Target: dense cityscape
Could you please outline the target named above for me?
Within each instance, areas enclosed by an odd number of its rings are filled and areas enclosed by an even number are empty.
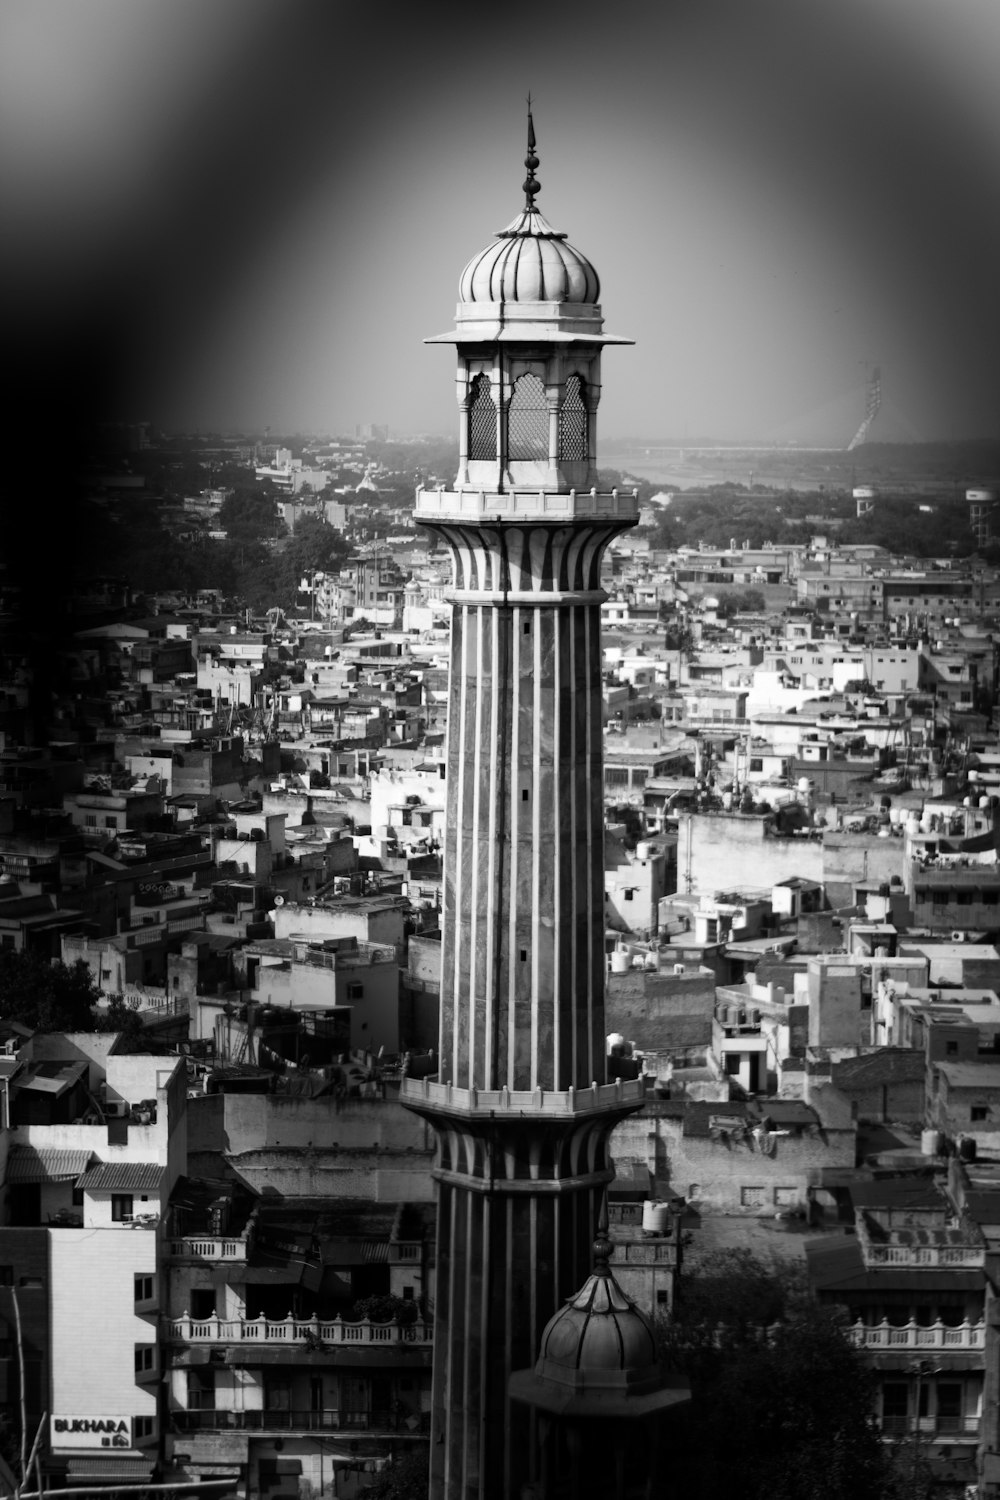
[[[990,19],[975,0],[896,7],[703,6],[510,11],[496,33],[440,6],[385,13],[300,0],[101,14],[43,0],[47,26],[14,0],[9,357],[14,383],[0,577],[0,1495],[302,1500],[1000,1500],[1000,436],[992,337],[997,305]],[[545,198],[532,95],[511,134],[508,116],[529,58],[544,92]]]

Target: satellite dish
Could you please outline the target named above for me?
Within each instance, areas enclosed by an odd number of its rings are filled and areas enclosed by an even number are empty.
[[[275,907],[280,907],[284,905],[285,898],[281,895],[277,895],[274,899],[274,903]]]

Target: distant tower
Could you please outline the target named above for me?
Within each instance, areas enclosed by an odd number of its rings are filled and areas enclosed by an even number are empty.
[[[861,519],[875,510],[877,497],[875,488],[869,486],[854,486],[852,495],[856,505],[856,517]]]
[[[993,524],[996,518],[997,502],[996,492],[990,489],[966,489],[966,499],[969,509],[969,525],[976,538],[977,546],[986,546],[993,538]]]
[[[866,441],[869,430],[881,406],[881,381],[880,368],[876,366],[872,370],[867,380],[865,416],[857,432],[848,446],[848,451],[852,451]]]
[[[438,1134],[438,1242],[430,1492],[435,1500],[517,1496],[529,1463],[529,1416],[507,1399],[509,1373],[532,1364],[544,1324],[589,1273],[587,1250],[605,1187],[613,1175],[607,1144],[616,1122],[642,1104],[642,1081],[605,1084],[601,622],[601,559],[609,541],[638,520],[635,494],[597,493],[595,432],[602,346],[632,342],[603,333],[597,272],[536,210],[538,156],[529,112],[524,209],[462,272],[455,330],[430,341],[458,346],[459,469],[453,490],[417,490],[416,518],[450,549],[453,561],[439,1071],[437,1083],[404,1082],[402,1101],[432,1121]]]

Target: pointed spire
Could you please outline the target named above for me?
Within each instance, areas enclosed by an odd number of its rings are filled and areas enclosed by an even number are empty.
[[[531,98],[529,93],[528,100],[528,133],[527,137],[528,151],[524,161],[528,174],[522,186],[526,195],[525,210],[530,211],[534,210],[534,199],[540,189],[541,184],[534,174],[539,164],[539,159],[535,152],[536,143],[531,110]]]
[[[608,1262],[613,1253],[613,1245],[610,1238],[607,1190],[605,1189],[602,1198],[597,1234],[592,1246],[594,1255],[594,1275],[606,1277],[612,1276]]]

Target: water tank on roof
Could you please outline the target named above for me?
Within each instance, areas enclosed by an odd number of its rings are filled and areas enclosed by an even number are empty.
[[[938,1130],[926,1129],[921,1132],[921,1154],[929,1156],[936,1156],[940,1154],[942,1149],[942,1136]]]
[[[648,842],[642,841],[636,845],[636,858],[640,861],[647,861],[651,856],[651,846]]]
[[[624,1044],[624,1036],[620,1033],[611,1033],[606,1038],[606,1047],[607,1055],[610,1055],[612,1051],[615,1047],[622,1047]]]
[[[628,971],[630,964],[630,959],[627,950],[623,949],[615,949],[610,956],[611,973],[616,974],[621,974]]]
[[[666,1236],[669,1230],[669,1205],[652,1200],[646,1200],[643,1205],[642,1232],[650,1236]]]

